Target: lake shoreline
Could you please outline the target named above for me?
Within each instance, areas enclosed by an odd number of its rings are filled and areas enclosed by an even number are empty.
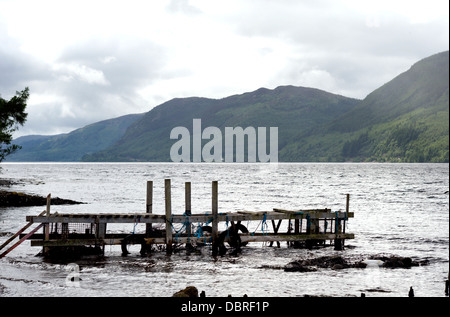
[[[18,207],[41,206],[45,206],[47,202],[47,198],[42,196],[7,190],[10,186],[19,184],[19,183],[6,179],[0,179],[0,207]],[[64,199],[56,197],[51,199],[51,205],[67,205],[84,204],[84,203],[68,199]]]

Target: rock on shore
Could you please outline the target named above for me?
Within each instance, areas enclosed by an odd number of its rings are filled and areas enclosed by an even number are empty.
[[[332,255],[330,256],[326,256],[308,259],[298,260],[290,262],[284,267],[284,271],[289,272],[310,272],[315,271],[319,268],[328,268],[336,270],[351,268],[367,268],[367,260],[360,260],[352,261],[344,258],[338,255]],[[425,265],[429,264],[427,260],[415,261],[411,257],[388,256],[375,255],[370,257],[371,260],[379,262],[379,267],[390,268],[410,268],[414,266]]]
[[[0,190],[0,207],[12,207],[35,206],[46,206],[46,197],[36,195],[32,195],[18,192],[12,192],[8,191]],[[51,199],[51,205],[80,204],[84,203],[66,199],[62,199],[57,197]]]
[[[284,268],[285,271],[290,272],[308,272],[315,271],[319,268],[330,268],[336,270],[348,268],[364,268],[365,264],[359,261],[355,263],[350,263],[349,261],[338,255],[334,255],[330,256],[325,256],[316,258],[301,260],[293,261],[287,264]]]
[[[196,287],[192,286],[191,286],[186,287],[186,288],[175,293],[174,293],[172,297],[199,297],[198,290]]]

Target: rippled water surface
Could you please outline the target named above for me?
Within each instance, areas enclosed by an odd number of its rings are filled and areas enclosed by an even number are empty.
[[[350,210],[356,214],[348,223],[346,231],[355,234],[355,240],[347,240],[345,251],[335,251],[331,248],[309,250],[288,248],[284,242],[279,249],[262,243],[249,243],[238,256],[228,255],[214,258],[208,245],[191,254],[182,249],[169,257],[163,252],[155,252],[148,256],[140,257],[138,245],[130,247],[130,255],[122,258],[119,246],[105,246],[105,258],[84,258],[76,262],[81,280],[77,283],[71,282],[73,264],[47,262],[35,255],[41,250],[25,242],[0,261],[0,296],[169,296],[190,284],[206,292],[207,296],[287,296],[358,296],[363,292],[368,296],[407,296],[410,286],[414,287],[416,296],[433,297],[444,296],[444,283],[448,276],[449,266],[449,164],[181,164],[144,163],[130,164],[39,164],[3,163],[0,178],[16,181],[8,190],[78,200],[87,204],[68,206],[52,206],[52,212],[69,213],[112,213],[145,212],[146,180],[154,181],[153,213],[164,214],[164,178],[172,179],[172,209],[175,214],[184,213],[184,182],[192,182],[192,213],[202,213],[211,210],[211,181],[219,180],[219,212],[244,210],[263,211],[275,208],[296,209],[316,208],[345,209],[345,195],[350,194]],[[320,269],[315,272],[285,272],[282,268],[291,261],[303,258],[323,256],[337,254],[350,259],[364,259],[377,254],[406,256],[429,264],[405,269],[391,269],[376,267],[338,270]],[[25,216],[39,214],[44,207],[0,208],[0,244],[26,224]],[[113,232],[144,232],[145,224],[126,224],[107,227]],[[250,231],[262,232],[258,223],[247,223]]]

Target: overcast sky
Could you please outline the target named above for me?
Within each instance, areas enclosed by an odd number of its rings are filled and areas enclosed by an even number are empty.
[[[255,90],[261,87],[272,89],[282,85],[313,87],[350,97],[363,99],[367,94],[406,70],[414,63],[423,58],[449,49],[449,0],[439,0],[226,0],[117,1],[75,0],[0,0],[0,94],[6,100],[28,85],[31,94],[28,104],[28,122],[14,135],[65,133],[94,122],[132,113],[142,113],[172,98],[193,96],[219,98]]]

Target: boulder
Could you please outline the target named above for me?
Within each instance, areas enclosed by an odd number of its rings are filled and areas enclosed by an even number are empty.
[[[312,272],[317,270],[308,266],[303,264],[304,261],[292,261],[285,266],[284,269],[285,272]]]
[[[186,288],[175,293],[174,293],[172,297],[199,297],[198,289],[196,287],[192,286],[191,286],[186,287]]]
[[[420,266],[419,262],[413,261],[410,257],[392,256],[388,257],[386,256],[382,256],[380,257],[375,257],[375,259],[383,261],[382,267],[389,268],[410,268],[413,266]]]

